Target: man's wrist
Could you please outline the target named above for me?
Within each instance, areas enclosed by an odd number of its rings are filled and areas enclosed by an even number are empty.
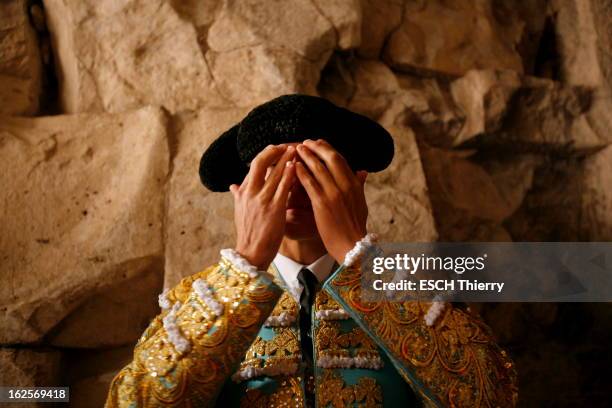
[[[271,261],[261,256],[261,253],[257,251],[249,251],[248,249],[237,246],[235,250],[237,253],[239,255],[250,264],[256,268],[261,271],[266,271],[270,265]]]
[[[353,237],[345,240],[337,245],[337,249],[331,254],[338,263],[339,264],[343,264],[345,260],[347,254],[354,248],[358,241],[362,239],[366,234],[361,235]]]
[[[342,245],[339,249],[335,251],[335,254],[331,254],[338,264],[343,264],[347,254],[354,247],[357,240],[351,244],[347,243],[348,244]]]

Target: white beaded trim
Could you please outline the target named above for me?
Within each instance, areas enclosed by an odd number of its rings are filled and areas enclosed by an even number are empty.
[[[349,315],[344,309],[340,308],[338,309],[334,309],[320,310],[316,312],[316,318],[323,320],[345,320],[349,318]]]
[[[378,239],[376,234],[372,233],[368,233],[368,234],[355,244],[355,245],[346,255],[344,261],[344,266],[350,266],[357,262],[365,252],[367,248],[373,245]]]
[[[285,311],[276,316],[269,316],[263,324],[267,327],[285,327],[289,326],[296,321],[296,315]]]
[[[197,295],[217,317],[222,316],[224,308],[222,304],[218,302],[214,299],[213,294],[208,285],[201,279],[197,279],[192,283],[192,287]]]
[[[430,306],[427,312],[424,316],[424,319],[427,326],[432,326],[439,317],[443,311],[446,305],[444,302],[438,301],[434,301]]]
[[[179,354],[187,353],[190,350],[191,346],[190,342],[182,335],[179,328],[177,324],[177,318],[176,314],[181,306],[181,302],[176,302],[169,311],[163,319],[163,326],[166,331],[169,342],[171,343]]]
[[[239,382],[262,376],[292,375],[297,372],[300,363],[294,359],[287,359],[285,360],[281,360],[270,365],[269,366],[259,367],[248,366],[238,371],[232,375],[232,380],[235,382]]]
[[[317,365],[322,368],[364,368],[378,370],[382,368],[385,365],[380,357],[351,357],[327,355],[320,355],[317,360]]]
[[[158,303],[160,307],[163,311],[170,309],[171,305],[170,301],[167,297],[167,295],[169,291],[170,290],[166,289],[158,296]]]
[[[256,267],[252,265],[238,253],[238,252],[231,248],[227,248],[220,251],[221,256],[228,260],[231,263],[239,270],[248,273],[249,277],[254,278],[258,276],[258,271]]]

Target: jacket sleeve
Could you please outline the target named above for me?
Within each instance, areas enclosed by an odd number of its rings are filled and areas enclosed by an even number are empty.
[[[416,302],[393,302],[389,301],[367,302],[361,300],[362,269],[357,265],[349,267],[341,265],[326,282],[324,286],[330,296],[336,300],[374,341],[387,353],[400,374],[427,406],[470,407],[514,407],[518,398],[517,379],[514,365],[505,351],[501,350],[495,342],[489,328],[475,315],[446,303]]]
[[[163,406],[214,406],[217,396],[226,380],[237,368],[264,322],[277,302],[281,292],[268,273],[255,271],[247,264],[223,256],[219,263],[183,280],[173,289],[160,295],[161,314],[155,318],[139,340],[135,348],[132,362],[120,371],[111,384],[105,407]]]

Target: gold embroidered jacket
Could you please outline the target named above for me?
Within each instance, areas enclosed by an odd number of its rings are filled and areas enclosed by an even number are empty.
[[[366,303],[360,300],[361,271],[358,267],[339,267],[318,292],[313,313],[312,331],[315,367],[313,376],[306,376],[302,366],[297,304],[283,287],[280,275],[272,266],[267,274],[249,275],[223,257],[220,262],[184,280],[172,290],[160,296],[161,314],[154,319],[135,347],[133,361],[116,376],[110,387],[106,407],[188,407],[233,406],[248,407],[305,406],[305,392],[313,393],[317,407],[447,406],[454,407],[513,407],[517,401],[516,373],[508,356],[496,345],[489,330],[476,316],[448,304],[433,326],[425,325],[424,316],[431,304],[416,302],[388,302]]]

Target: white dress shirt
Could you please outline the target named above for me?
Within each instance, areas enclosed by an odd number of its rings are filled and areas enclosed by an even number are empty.
[[[274,257],[273,263],[286,284],[289,292],[299,304],[299,299],[303,288],[297,278],[300,271],[303,267],[308,268],[316,276],[317,280],[321,283],[331,274],[334,263],[334,259],[327,253],[309,265],[303,265],[279,253]]]

